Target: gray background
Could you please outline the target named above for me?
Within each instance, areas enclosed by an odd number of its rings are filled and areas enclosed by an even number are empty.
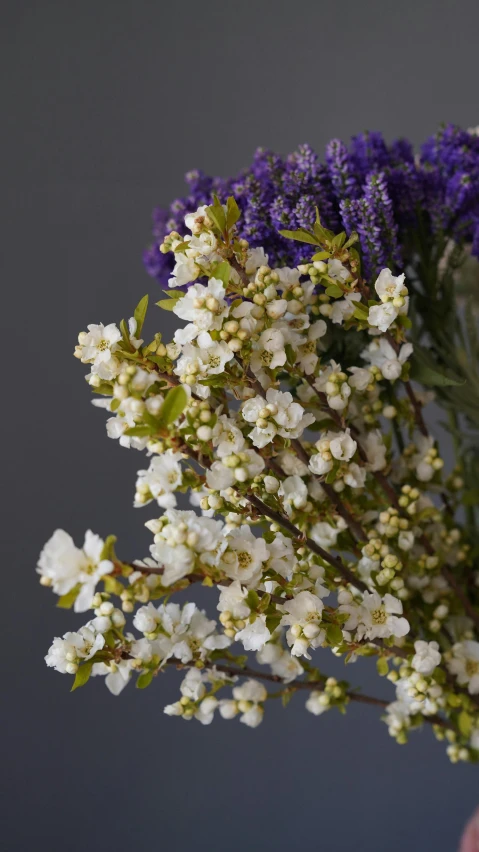
[[[195,165],[223,175],[238,171],[260,144],[285,152],[308,140],[321,152],[328,139],[372,128],[421,140],[446,119],[468,126],[479,123],[477,41],[479,17],[478,2],[241,2],[65,2],[3,2],[0,52],[2,109],[2,420],[3,573],[2,596],[4,722],[5,815],[0,829],[5,850],[171,850],[314,849],[341,851],[454,850],[464,820],[479,800],[478,769],[451,766],[429,731],[416,734],[411,745],[398,748],[372,708],[352,707],[346,719],[332,712],[318,719],[305,712],[298,696],[285,710],[273,703],[262,726],[252,731],[236,723],[219,721],[208,728],[163,716],[161,707],[176,695],[178,676],[172,672],[143,693],[130,687],[116,700],[99,681],[71,696],[69,679],[46,669],[42,659],[53,637],[80,623],[82,617],[55,609],[53,596],[37,584],[34,568],[40,547],[58,524],[80,539],[88,525],[103,535],[116,531],[124,557],[145,556],[150,538],[142,523],[154,512],[131,509],[135,474],[144,458],[105,438],[103,413],[91,408],[81,366],[70,357],[78,331],[91,322],[120,320],[146,291],[159,298],[158,286],[142,270],[141,253],[149,239],[150,208],[183,192],[182,173]],[[352,666],[349,677],[387,696],[389,685]]]

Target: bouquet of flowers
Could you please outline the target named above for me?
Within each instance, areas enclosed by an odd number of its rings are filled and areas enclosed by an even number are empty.
[[[475,506],[478,497],[479,343],[476,327],[479,239],[479,136],[448,125],[424,144],[420,157],[404,139],[388,146],[377,132],[355,137],[349,149],[336,139],[328,145],[325,164],[306,145],[285,159],[260,149],[251,168],[230,181],[189,173],[190,194],[154,216],[154,243],[144,257],[148,271],[168,287],[157,304],[183,321],[171,341],[141,339],[149,298],[142,297],[128,322],[92,325],[79,335],[75,356],[87,366],[94,405],[108,410],[107,433],[124,447],[146,452],[148,459],[137,479],[134,507],[156,504],[164,511],[145,523],[153,538],[148,557],[127,563],[117,552],[115,535],[102,539],[88,530],[80,548],[64,530],[56,530],[37,562],[41,582],[59,596],[58,605],[88,615],[86,625],[53,641],[46,664],[73,677],[73,690],[100,675],[115,696],[133,679],[143,689],[172,666],[184,671],[179,700],[165,707],[165,713],[210,724],[215,715],[258,726],[268,700],[280,697],[285,705],[299,691],[314,715],[360,702],[378,706],[392,736],[403,744],[412,730],[428,724],[453,761],[479,761],[479,553]],[[325,652],[326,648],[349,665],[366,656],[391,684],[389,701],[367,695],[324,670]],[[423,409],[433,399],[442,409],[456,458],[448,471]],[[174,595],[198,583],[210,588],[219,616],[216,622],[192,602],[177,603]]]

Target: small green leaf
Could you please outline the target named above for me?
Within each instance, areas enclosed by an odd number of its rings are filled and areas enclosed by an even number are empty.
[[[280,613],[275,615],[270,615],[266,616],[266,626],[272,635],[279,625],[282,617]]]
[[[385,676],[389,673],[389,668],[387,660],[385,657],[378,657],[376,664],[377,669],[379,676]]]
[[[462,500],[463,505],[468,506],[475,506],[479,505],[479,488],[472,488],[465,491],[463,495]]]
[[[329,251],[323,251],[325,250],[318,252],[314,255],[313,255],[311,259],[313,262],[316,261],[323,261],[330,258],[331,254]]]
[[[291,239],[298,241],[307,243],[315,246],[319,244],[317,239],[315,235],[306,230],[301,228],[295,231],[289,230],[280,230],[279,233],[286,238]]]
[[[416,346],[414,352],[411,362],[411,378],[416,381],[428,387],[461,386],[466,382],[444,372],[435,363],[428,353]]]
[[[215,266],[212,271],[212,277],[221,280],[226,287],[228,286],[230,278],[231,273],[231,269],[230,265],[227,261],[223,261]]]
[[[81,589],[81,584],[77,584],[74,588],[60,597],[59,598],[56,604],[58,608],[70,609],[73,605]]]
[[[326,629],[326,636],[328,641],[330,645],[335,646],[340,645],[343,640],[343,636],[341,628],[335,624],[329,624]]]
[[[177,289],[170,289],[166,290],[163,290],[163,293],[169,298],[174,299],[176,300],[185,296],[185,292],[181,290]]]
[[[369,313],[369,308],[364,305],[360,303],[355,303],[355,308],[353,314],[354,317],[361,321],[366,321],[368,317]]]
[[[186,407],[189,398],[185,389],[181,384],[176,387],[170,389],[166,396],[163,404],[158,415],[158,421],[161,426],[166,426],[176,421]]]
[[[283,707],[285,707],[288,705],[290,701],[293,696],[293,690],[286,690],[282,693],[281,698],[281,702]]]
[[[134,319],[136,320],[137,326],[135,334],[135,337],[139,337],[141,333],[146,315],[148,306],[149,298],[148,293],[140,300],[134,311]]]
[[[103,578],[104,588],[105,592],[110,594],[121,595],[124,590],[123,584],[118,580],[110,575],[105,575]]]
[[[104,635],[105,643],[108,648],[113,649],[115,646],[115,636],[113,630],[108,630]]]
[[[138,678],[136,682],[136,688],[143,689],[149,686],[153,678],[153,671],[148,671],[141,674]]]
[[[296,353],[291,345],[292,344],[287,343],[285,346],[285,351],[287,358],[287,360],[290,365],[294,365],[296,360]]]
[[[215,194],[213,205],[206,208],[206,211],[208,216],[214,224],[222,235],[226,229],[226,215],[222,205],[219,200]]]
[[[472,731],[473,724],[473,720],[470,714],[463,710],[459,714],[457,721],[458,721],[458,727],[460,732],[465,738],[469,739]]]
[[[344,295],[343,291],[338,285],[334,284],[327,287],[325,293],[329,296],[336,299],[341,297]]]
[[[108,383],[104,382],[97,387],[90,386],[93,392],[102,395],[111,396],[113,391],[112,390],[112,385]]]
[[[120,330],[122,334],[123,341],[128,350],[132,350],[133,349],[132,345],[130,341],[130,335],[127,323],[123,318],[120,323]]]
[[[156,302],[156,305],[160,307],[162,309],[168,311],[173,311],[176,304],[177,300],[172,298],[173,299],[166,299]]]
[[[348,248],[360,240],[357,232],[353,231],[344,245],[344,249]]]
[[[226,226],[229,231],[238,220],[241,216],[241,212],[234,197],[230,196],[227,200],[226,221]]]
[[[332,246],[337,249],[338,249],[342,248],[346,241],[346,232],[342,232],[338,234],[332,239]]]
[[[114,546],[117,540],[117,537],[113,535],[109,535],[105,540],[100,556],[100,560],[110,560],[114,558]]]
[[[260,602],[260,598],[255,590],[250,590],[246,597],[246,602],[250,609],[250,610],[255,611],[258,607]]]
[[[127,436],[134,437],[146,437],[153,434],[151,426],[145,425],[140,424],[129,428],[123,433]]]
[[[76,673],[74,682],[71,689],[71,692],[75,691],[76,689],[85,685],[90,677],[93,665],[93,661],[89,660],[83,664],[79,666],[79,667]]]

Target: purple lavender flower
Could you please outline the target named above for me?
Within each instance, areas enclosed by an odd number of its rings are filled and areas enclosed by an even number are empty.
[[[304,144],[285,158],[263,148],[256,150],[252,165],[232,179],[222,179],[208,176],[197,170],[187,173],[188,195],[174,201],[167,211],[155,210],[153,220],[153,245],[145,252],[144,261],[148,272],[164,283],[171,269],[172,257],[159,252],[158,245],[170,229],[185,234],[184,215],[201,205],[210,203],[215,192],[224,202],[229,194],[235,195],[243,214],[239,224],[239,233],[253,245],[263,245],[271,263],[293,265],[308,257],[306,246],[285,239],[278,234],[280,228],[311,227],[317,207],[322,223],[336,233],[343,226],[348,233],[356,229],[360,235],[360,246],[368,275],[375,275],[384,264],[395,265],[407,262],[412,233],[418,228],[419,220],[424,238],[432,240],[439,234],[446,234],[460,241],[473,241],[473,252],[479,254],[477,227],[479,220],[479,138],[453,125],[445,125],[423,145],[420,158],[415,159],[411,143],[402,138],[388,146],[379,132],[369,132],[354,136],[349,150],[340,140],[332,140],[326,148],[326,162],[322,163],[309,145]]]

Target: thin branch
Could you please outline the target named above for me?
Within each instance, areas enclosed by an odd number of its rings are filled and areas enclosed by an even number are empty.
[[[247,677],[285,686],[287,691],[305,690],[309,691],[313,690],[324,691],[324,685],[327,679],[324,675],[315,680],[296,680],[287,685],[279,676],[245,667],[241,668],[219,663],[204,661],[202,666],[207,669],[215,669],[232,677]],[[351,690],[346,692],[346,697],[351,701],[383,708],[387,708],[391,702]],[[422,716],[425,722],[447,728],[454,728],[446,719],[436,716]],[[174,658],[167,661],[167,665],[176,665],[178,669],[185,667],[197,667],[194,660],[184,663]]]

